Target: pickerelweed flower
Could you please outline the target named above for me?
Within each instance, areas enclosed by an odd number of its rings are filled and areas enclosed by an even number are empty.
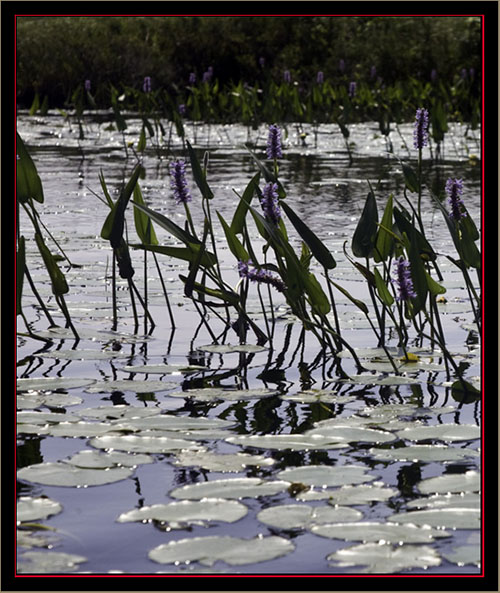
[[[196,83],[196,74],[193,72],[191,72],[189,76],[189,84],[193,85],[194,84]]]
[[[186,180],[185,163],[186,162],[177,160],[170,164],[171,186],[176,200],[176,204],[186,203],[192,200]]]
[[[144,93],[148,93],[151,92],[151,77],[147,76],[145,76],[143,82],[143,91]]]
[[[270,272],[261,268],[257,270],[251,260],[246,261],[248,262],[240,261],[238,263],[238,271],[241,278],[246,278],[253,282],[264,283],[273,286],[278,291],[282,293],[286,290],[286,286],[280,278],[271,274]],[[251,265],[253,269],[249,269]]]
[[[324,74],[322,71],[318,71],[317,74],[316,82],[320,85],[324,83]]]
[[[85,91],[90,92],[91,88],[91,81],[87,79],[86,81],[85,79],[84,85]]]
[[[434,82],[437,80],[437,75],[438,77],[437,71],[436,69],[432,69],[430,77],[431,77],[431,81]]]
[[[351,81],[349,85],[349,97],[352,98],[355,96],[356,92],[357,83],[353,81]]]
[[[395,278],[392,280],[398,285],[399,294],[396,300],[402,301],[406,301],[417,296],[414,290],[410,269],[410,265],[407,259],[406,261],[402,255],[394,262]]]
[[[451,209],[449,215],[450,218],[458,222],[461,218],[466,216],[466,213],[460,209],[465,205],[460,197],[463,191],[463,183],[461,179],[456,179],[448,178],[445,188],[449,198],[449,202]]]
[[[428,141],[428,134],[429,116],[428,111],[424,108],[417,108],[416,115],[414,127],[414,147],[417,149],[421,149],[427,145]]]
[[[184,104],[179,104],[178,109],[179,114],[182,116],[184,116],[186,113],[186,105]]]
[[[462,68],[461,71],[461,77],[463,80],[467,79],[467,70],[464,68]]]
[[[289,70],[285,70],[283,76],[285,84],[286,83],[291,83],[291,75]]]
[[[282,153],[281,138],[281,129],[275,124],[271,124],[269,128],[266,153],[268,159],[278,159],[283,157]]]
[[[267,218],[277,225],[281,218],[281,212],[278,200],[278,186],[276,183],[268,182],[262,191],[261,206],[264,213]]]
[[[209,83],[212,77],[212,73],[211,72],[207,70],[203,75],[202,82],[207,83]]]
[[[260,57],[259,60],[259,64],[261,68],[264,68],[265,64],[265,59],[264,57]]]

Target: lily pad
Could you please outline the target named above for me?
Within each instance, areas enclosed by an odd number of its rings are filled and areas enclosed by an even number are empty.
[[[207,367],[196,365],[185,365],[163,364],[151,364],[147,365],[140,365],[124,366],[121,370],[129,372],[151,374],[180,374],[198,372],[198,371],[207,370]]]
[[[317,435],[330,438],[334,442],[357,442],[384,443],[396,440],[396,438],[393,434],[379,430],[368,428],[342,425],[341,423],[328,427],[324,425],[307,431],[303,434],[307,436],[312,435]]]
[[[475,492],[479,491],[481,486],[480,475],[477,471],[470,470],[462,474],[451,474],[425,479],[421,481],[417,484],[417,489],[424,494],[464,492]]]
[[[206,526],[208,522],[221,521],[232,523],[239,520],[247,514],[248,510],[246,506],[236,501],[217,498],[205,498],[199,501],[183,501],[166,504],[157,504],[140,508],[121,514],[116,521],[121,522],[146,521],[153,520],[163,522],[173,529],[181,529],[191,525],[201,525]]]
[[[418,379],[402,375],[386,375],[361,374],[352,376],[348,379],[342,379],[341,382],[352,384],[375,385],[386,385],[391,386],[411,384],[418,384],[422,381]]]
[[[223,561],[230,565],[240,565],[256,563],[284,556],[294,550],[294,545],[287,539],[275,536],[263,537],[257,537],[250,540],[226,536],[207,536],[173,541],[159,546],[150,551],[148,555],[150,559],[160,563],[176,563],[197,561],[206,566],[211,566],[218,561]]]
[[[131,454],[115,451],[108,453],[104,453],[92,450],[81,450],[70,458],[66,460],[66,463],[84,468],[102,469],[117,466],[121,466],[133,468],[139,465],[153,463],[154,459],[150,456],[145,454]]]
[[[66,553],[49,551],[45,552],[39,551],[30,551],[18,556],[17,572],[26,574],[33,573],[48,573],[71,572],[79,570],[79,564],[87,561],[86,557]]]
[[[367,504],[373,502],[379,502],[388,500],[390,498],[399,494],[398,490],[392,488],[375,485],[362,484],[360,485],[347,485],[335,490],[326,490],[323,492],[327,495],[323,498],[328,498],[328,503],[332,505],[358,505]],[[302,500],[307,500],[307,492],[298,494],[297,499]]]
[[[143,418],[129,419],[126,425],[131,427],[135,430],[169,430],[176,431],[199,430],[206,430],[224,428],[236,425],[233,422],[217,418],[179,416],[163,414]]]
[[[58,389],[69,389],[85,387],[95,383],[94,379],[75,378],[67,377],[42,377],[38,378],[21,378],[17,379],[17,389],[19,392],[30,391],[52,391]]]
[[[102,406],[94,408],[79,409],[79,414],[84,417],[106,420],[123,419],[131,419],[147,417],[157,415],[161,413],[161,409],[153,407],[142,407],[127,405],[117,405],[113,406]]]
[[[110,450],[115,449],[121,451],[144,453],[168,453],[184,449],[198,449],[199,445],[195,442],[179,438],[162,437],[158,436],[115,435],[105,435],[94,438],[90,441],[90,445],[96,448]]]
[[[404,461],[452,461],[470,457],[479,457],[479,452],[471,449],[461,448],[456,448],[439,445],[415,445],[393,449],[370,449],[369,453],[376,459]]]
[[[137,393],[142,393],[157,392],[169,390],[177,386],[177,383],[171,382],[144,380],[113,380],[109,381],[100,381],[85,390],[88,393],[103,393],[117,391],[129,391]]]
[[[197,351],[198,350],[205,352],[215,353],[219,354],[234,353],[255,353],[265,351],[268,349],[263,346],[249,344],[241,345],[236,345],[224,344],[220,345],[216,344],[211,344],[213,345],[208,345],[197,347]]]
[[[20,497],[17,503],[17,513],[16,517],[18,522],[34,521],[47,518],[48,517],[59,513],[63,510],[61,504],[48,498],[42,497],[37,498],[29,497]]]
[[[441,559],[433,548],[426,546],[394,546],[386,543],[382,544],[376,543],[366,543],[339,550],[328,556],[327,561],[336,562],[335,567],[365,566],[363,573],[394,573],[416,568],[426,569],[441,564]]]
[[[229,443],[246,447],[282,450],[309,450],[332,449],[347,448],[347,444],[332,442],[331,438],[314,435],[309,436],[298,434],[286,434],[284,435],[267,435],[263,436],[255,435],[246,435],[230,437],[224,440]]]
[[[16,417],[18,424],[38,424],[42,425],[49,424],[55,424],[63,422],[71,423],[75,423],[79,421],[80,417],[73,414],[67,414],[47,412],[41,412],[21,411],[16,414]]]
[[[420,527],[410,524],[404,525],[388,522],[358,522],[354,523],[340,523],[312,526],[311,531],[315,534],[327,538],[348,541],[377,542],[392,543],[430,543],[437,537],[446,537],[450,535],[442,530],[434,529],[430,527]]]
[[[106,360],[116,358],[125,358],[130,356],[119,351],[105,350],[75,349],[77,350],[57,350],[40,353],[36,355],[45,358],[52,358],[62,360]]]
[[[261,511],[257,515],[257,519],[263,523],[282,529],[305,529],[309,528],[313,525],[328,523],[357,521],[363,517],[362,513],[348,507],[338,507],[334,508],[325,506],[315,507],[303,504],[291,504],[289,505],[281,505],[269,507]]]
[[[81,438],[83,437],[88,438],[102,435],[117,430],[117,428],[108,423],[90,422],[78,421],[80,422],[62,422],[47,427],[45,434],[50,434],[51,436],[62,437]]]
[[[188,485],[175,489],[170,492],[171,497],[179,499],[184,499],[199,500],[206,497],[211,498],[222,498],[235,499],[247,497],[254,497],[272,495],[285,491],[291,484],[285,481],[268,481],[258,478],[229,478],[227,479],[215,480]]]
[[[17,529],[16,534],[16,541],[17,545],[25,548],[42,547],[49,547],[53,542],[53,537],[48,537],[44,535],[35,535],[33,531],[21,529]]]
[[[101,485],[111,483],[125,479],[132,475],[132,470],[120,467],[101,469],[82,469],[63,462],[48,462],[27,466],[22,468],[17,472],[18,479],[51,486],[84,487]]]
[[[199,389],[192,389],[180,392],[175,392],[168,395],[171,397],[181,397],[183,398],[190,397],[200,401],[226,400],[231,401],[238,401],[252,399],[259,399],[276,395],[278,391],[264,388],[248,389],[237,389],[233,390],[218,388],[201,388]]]
[[[349,465],[337,466],[326,466],[313,465],[288,469],[278,472],[277,477],[288,482],[300,483],[312,486],[322,487],[335,486],[341,486],[347,484],[358,484],[373,481],[377,477],[368,473],[365,467]]]
[[[437,424],[439,425],[427,426],[410,427],[397,433],[400,438],[415,441],[430,439],[452,442],[465,441],[478,439],[482,436],[480,427],[473,425],[445,424]]]
[[[18,410],[32,410],[44,406],[58,408],[65,408],[69,406],[77,405],[82,403],[82,398],[65,394],[54,393],[54,394],[37,395],[33,394],[25,395],[18,395],[16,399],[16,406]]]
[[[309,389],[293,394],[282,395],[280,396],[282,400],[303,403],[314,403],[318,402],[338,404],[342,405],[356,401],[356,397],[345,395],[339,395],[332,391],[317,389]]]
[[[442,553],[442,556],[447,560],[460,566],[472,564],[480,567],[481,561],[481,550],[479,545],[472,546],[470,545],[463,545],[452,549],[451,551]]]
[[[459,494],[434,495],[429,497],[416,499],[412,500],[407,503],[408,508],[428,508],[435,509],[449,507],[474,508],[480,508],[481,500],[479,494],[475,493],[461,493]]]
[[[458,508],[444,508],[412,511],[405,513],[398,513],[391,516],[387,519],[400,523],[409,523],[417,525],[426,525],[438,527],[457,529],[480,529],[480,509],[464,508]]]
[[[176,455],[176,459],[174,465],[183,467],[190,466],[201,467],[210,471],[223,472],[240,472],[249,466],[255,466],[259,467],[272,465],[276,462],[271,458],[258,455],[251,455],[242,453],[230,454],[218,454],[211,452],[200,452],[182,451]]]

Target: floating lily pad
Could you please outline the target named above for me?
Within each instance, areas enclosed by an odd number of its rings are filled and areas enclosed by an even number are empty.
[[[180,392],[175,392],[168,395],[172,397],[181,397],[183,398],[190,397],[200,401],[225,400],[232,401],[236,401],[252,399],[259,399],[272,396],[277,394],[277,391],[264,388],[250,389],[239,389],[233,390],[218,388],[201,388],[199,389],[192,389]]]
[[[62,437],[81,438],[83,437],[88,438],[102,435],[111,432],[116,431],[117,427],[112,426],[111,424],[95,422],[88,422],[80,421],[78,422],[61,422],[58,424],[48,426],[45,434],[50,434],[51,436]]]
[[[18,425],[16,430],[17,434],[39,434],[37,435],[47,434],[48,430],[48,425],[23,423]]]
[[[190,525],[205,525],[210,522],[221,521],[232,523],[244,517],[248,511],[246,506],[236,501],[217,498],[207,498],[199,501],[183,501],[166,504],[157,504],[140,508],[121,514],[116,521],[121,522],[146,521],[153,520],[163,522],[173,529],[180,529]]]
[[[308,436],[299,434],[288,434],[284,435],[267,435],[263,436],[255,435],[245,435],[234,437],[229,437],[225,440],[229,443],[246,447],[282,450],[308,450],[331,449],[347,448],[347,444],[332,442],[331,438],[314,435]]]
[[[339,404],[343,405],[357,400],[355,397],[346,395],[339,395],[332,391],[317,389],[309,389],[294,394],[280,395],[282,400],[303,403],[314,403],[318,402]]]
[[[131,419],[140,418],[157,415],[161,413],[161,409],[152,407],[142,407],[127,405],[117,405],[113,406],[102,406],[94,408],[79,409],[79,414],[84,417],[106,420],[125,419]]]
[[[252,564],[280,557],[292,552],[295,546],[287,539],[275,536],[263,537],[257,537],[250,540],[226,536],[210,536],[185,539],[171,542],[159,546],[150,551],[148,555],[150,559],[160,563],[176,563],[197,561],[206,566],[211,566],[218,561],[223,561],[230,565],[237,565]]]
[[[65,394],[59,394],[55,393],[53,394],[37,395],[33,394],[25,395],[18,395],[16,399],[16,406],[18,410],[35,409],[44,406],[58,408],[64,408],[82,403],[82,398]]]
[[[88,393],[103,393],[117,391],[129,391],[137,393],[144,393],[165,391],[173,388],[177,386],[177,383],[171,382],[144,380],[113,380],[109,381],[100,381],[85,390]]]
[[[257,515],[257,519],[263,523],[282,529],[305,529],[309,528],[313,525],[328,523],[357,521],[363,517],[362,513],[348,507],[314,507],[302,504],[292,504],[288,505],[281,505],[269,507],[261,511]]]
[[[58,350],[39,353],[36,355],[45,358],[52,358],[62,360],[106,360],[116,358],[125,358],[130,355],[125,354],[118,351],[106,350],[77,349],[75,350]]]
[[[311,531],[315,534],[327,538],[348,541],[398,543],[430,543],[437,537],[446,537],[450,535],[442,530],[434,529],[430,527],[421,527],[409,524],[404,525],[388,522],[381,523],[377,522],[358,522],[356,523],[340,523],[312,526]]]
[[[416,568],[426,569],[441,564],[441,560],[435,550],[428,546],[395,546],[385,543],[367,543],[339,550],[328,556],[327,561],[336,562],[335,567],[365,566],[363,573],[394,573]]]
[[[219,354],[232,353],[255,353],[265,351],[268,349],[263,346],[249,344],[241,345],[235,345],[225,344],[219,345],[211,344],[213,345],[208,345],[197,347],[197,351],[198,350],[205,352],[215,353]]]
[[[386,351],[382,348],[355,348],[354,350],[358,358],[369,359],[379,357],[386,357]],[[352,358],[352,353],[347,349],[337,353],[337,356],[341,358]],[[394,357],[398,355],[398,348],[388,348],[389,353]]]
[[[479,457],[479,452],[471,449],[461,448],[456,448],[440,445],[415,445],[393,449],[370,449],[369,453],[376,459],[404,461],[452,461],[469,457]]]
[[[393,496],[400,494],[398,490],[392,488],[380,486],[374,484],[372,485],[360,484],[362,485],[347,485],[335,490],[326,490],[322,492],[326,495],[321,498],[328,498],[328,503],[332,505],[359,505],[374,502],[386,501]],[[297,500],[309,500],[308,492],[298,494]],[[314,490],[311,495],[315,492]]]
[[[282,470],[277,475],[280,479],[303,484],[320,487],[337,486],[341,486],[347,484],[356,484],[368,482],[375,480],[376,476],[367,473],[366,467],[349,465],[337,466],[325,466],[313,465]]]
[[[402,375],[390,375],[386,376],[382,375],[374,375],[360,374],[351,376],[349,379],[342,379],[341,381],[346,383],[353,384],[376,385],[386,385],[391,386],[411,384],[419,384],[422,382],[418,379]]]
[[[481,559],[481,550],[479,545],[463,545],[452,549],[451,551],[442,553],[442,556],[447,560],[460,566],[465,565],[473,564],[480,567]]]
[[[258,478],[229,478],[227,479],[215,480],[188,485],[175,489],[170,492],[171,497],[179,499],[184,499],[199,500],[203,498],[223,498],[234,499],[246,497],[254,497],[272,495],[285,491],[291,484],[285,481],[268,481]]]
[[[51,423],[59,423],[63,422],[74,423],[79,421],[80,417],[73,414],[67,414],[47,412],[39,412],[21,411],[16,414],[17,424],[39,424],[43,425]]]
[[[140,365],[124,366],[121,370],[129,372],[151,374],[180,374],[197,372],[203,370],[207,370],[207,367],[195,365],[185,365],[163,364],[151,364],[147,365]]]
[[[400,438],[415,441],[430,439],[452,442],[465,441],[479,439],[481,435],[480,427],[473,425],[445,424],[437,424],[439,425],[427,426],[410,427],[397,433]]]
[[[17,390],[21,392],[28,391],[52,391],[58,389],[69,389],[85,387],[95,383],[95,379],[73,378],[69,377],[65,378],[61,377],[42,377],[38,378],[21,378],[17,379]]]
[[[240,472],[248,466],[257,466],[257,467],[274,465],[275,461],[271,458],[258,455],[251,455],[242,453],[230,454],[218,454],[211,452],[200,452],[182,451],[176,455],[176,459],[174,465],[183,467],[188,466],[192,466],[201,467],[210,471],[225,472]]]
[[[481,503],[479,494],[475,493],[462,493],[458,494],[433,495],[429,497],[416,499],[412,500],[407,503],[408,508],[430,508],[434,509],[449,507],[474,508],[479,508]]]
[[[16,536],[16,541],[17,545],[25,548],[42,547],[48,547],[53,543],[53,539],[51,536],[50,538],[44,535],[35,535],[33,531],[21,529],[17,529]]]
[[[456,529],[480,529],[480,509],[464,508],[440,508],[435,509],[411,511],[406,513],[398,513],[389,517],[389,521],[394,521],[400,523],[411,523],[417,525],[427,525],[435,527],[440,527]]]
[[[81,339],[87,339],[100,342],[109,342],[111,341],[121,343],[142,343],[153,339],[149,336],[143,336],[135,334],[127,334],[123,333],[78,327],[78,333]],[[75,340],[75,336],[70,328],[57,327],[46,330],[36,331],[37,335],[49,339],[64,339]]]
[[[17,521],[19,522],[34,521],[47,518],[48,517],[59,513],[63,510],[61,504],[48,498],[41,497],[37,498],[29,497],[20,497],[17,503]]]
[[[480,479],[480,474],[472,469],[462,474],[451,474],[425,479],[416,484],[418,489],[422,494],[465,492],[475,492],[479,491],[481,486]]]
[[[316,435],[330,438],[334,442],[357,442],[384,443],[396,440],[396,438],[393,434],[369,428],[350,426],[345,426],[340,423],[329,427],[324,425],[305,432],[305,436]]]
[[[48,573],[71,572],[79,570],[79,564],[87,561],[86,557],[66,553],[49,551],[45,552],[39,551],[31,551],[24,553],[18,557],[18,563],[17,568],[18,572],[27,574],[32,573]]]
[[[127,425],[136,430],[169,430],[176,431],[199,430],[205,430],[229,427],[236,424],[233,422],[217,418],[179,416],[163,414],[143,418],[129,419]]]
[[[111,483],[127,478],[132,474],[132,470],[120,467],[101,469],[82,469],[63,462],[48,462],[27,466],[20,469],[17,475],[19,479],[41,484],[52,486],[82,487],[95,486]]]
[[[99,449],[105,449],[110,450],[114,449],[122,451],[144,453],[168,453],[184,449],[196,449],[200,446],[195,442],[179,438],[175,438],[155,436],[115,435],[117,436],[106,435],[94,438],[90,441],[90,445]]]
[[[154,459],[150,456],[145,454],[131,454],[115,451],[108,453],[103,453],[98,451],[88,450],[81,450],[65,462],[83,468],[89,468],[102,469],[116,466],[135,467],[139,465],[153,463]]]

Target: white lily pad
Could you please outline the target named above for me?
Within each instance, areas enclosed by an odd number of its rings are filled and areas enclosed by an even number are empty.
[[[358,505],[367,504],[373,502],[381,502],[399,494],[398,490],[373,484],[363,484],[359,485],[345,485],[338,489],[323,491],[328,495],[323,498],[328,498],[328,503],[332,505]],[[298,494],[297,499],[302,500],[307,500],[307,492]]]
[[[258,478],[229,478],[227,479],[215,480],[187,485],[175,489],[170,492],[170,496],[174,498],[181,499],[199,500],[203,498],[220,498],[236,499],[246,497],[254,497],[272,495],[285,491],[291,484],[285,481],[268,481]]]
[[[363,514],[356,510],[345,507],[327,507],[323,506],[315,507],[303,504],[292,504],[288,505],[281,505],[269,507],[261,511],[257,515],[257,519],[263,523],[282,529],[307,529],[314,525],[328,523],[357,521],[362,518]]]
[[[115,451],[107,453],[91,450],[81,450],[70,458],[66,460],[66,463],[84,468],[102,469],[117,466],[121,466],[133,468],[139,465],[153,463],[154,459],[150,456],[145,454],[132,454]]]
[[[142,343],[151,340],[151,336],[143,336],[136,334],[131,334],[78,327],[78,333],[81,339],[87,339],[100,342],[108,342],[112,341],[120,343]],[[67,339],[74,340],[75,336],[70,328],[54,327],[47,330],[36,331],[37,335],[50,339]]]
[[[347,444],[332,442],[332,439],[315,435],[308,436],[300,434],[286,434],[284,435],[244,435],[225,438],[226,442],[247,447],[282,450],[309,450],[332,449],[347,448]]]
[[[101,469],[87,469],[79,468],[63,462],[47,462],[24,467],[19,470],[17,475],[18,479],[51,486],[84,487],[101,485],[115,482],[127,478],[133,473],[131,469],[120,467]]]
[[[17,434],[36,434],[40,435],[47,434],[48,430],[48,425],[34,424],[22,423],[24,424],[18,424],[16,430]]]
[[[356,401],[356,397],[345,395],[339,395],[332,391],[319,389],[309,389],[293,394],[282,395],[280,396],[282,400],[303,403],[316,403],[318,402],[340,404],[341,405]]]
[[[197,351],[198,350],[205,352],[215,353],[219,354],[234,353],[255,353],[265,351],[268,349],[263,346],[249,344],[241,345],[236,345],[224,344],[220,345],[216,344],[211,345],[206,345],[197,347]]]
[[[481,486],[480,479],[480,474],[476,471],[470,470],[462,474],[449,474],[422,480],[417,485],[418,490],[424,494],[433,494],[461,492],[475,492],[479,491]]]
[[[176,459],[174,465],[183,467],[190,466],[201,467],[210,471],[223,472],[240,472],[249,466],[255,466],[260,467],[273,465],[276,462],[271,458],[258,455],[251,455],[242,453],[230,454],[218,454],[211,452],[200,452],[182,451],[176,455]]]
[[[317,435],[329,438],[334,442],[355,442],[384,443],[393,441],[397,439],[393,434],[379,430],[368,428],[342,425],[341,423],[329,427],[324,425],[312,429],[305,432],[304,435],[308,436],[313,435]]]
[[[207,367],[196,365],[187,365],[165,364],[151,364],[147,365],[138,365],[124,366],[121,370],[129,372],[151,374],[180,374],[196,372],[204,370],[207,370]]]
[[[457,529],[480,529],[480,509],[464,508],[458,508],[445,508],[422,510],[412,511],[405,513],[398,513],[391,516],[387,519],[400,523],[411,523],[417,525],[427,525],[435,527],[439,527]]]
[[[382,348],[353,348],[358,358],[363,359],[367,358],[368,359],[379,357],[386,357],[386,351]],[[352,358],[352,353],[347,349],[337,353],[337,356],[341,358]],[[398,355],[398,348],[388,348],[389,353],[394,357]]]
[[[130,355],[118,351],[106,350],[77,349],[75,350],[57,350],[40,353],[36,355],[45,358],[51,358],[63,360],[106,360],[116,358],[125,358]]]
[[[31,497],[20,497],[17,503],[17,521],[19,522],[34,521],[47,518],[48,517],[59,513],[63,510],[61,504],[48,498],[42,497],[35,498]]]
[[[17,390],[21,392],[28,391],[52,391],[58,389],[69,389],[85,387],[95,383],[95,379],[90,379],[66,377],[42,377],[38,378],[21,378],[17,379]]]
[[[391,386],[413,384],[418,384],[422,382],[418,379],[402,375],[386,375],[360,374],[351,376],[349,379],[342,379],[341,382],[352,384],[375,385],[386,385]]]
[[[121,451],[144,453],[168,453],[184,449],[198,449],[199,445],[195,442],[179,438],[162,437],[158,436],[115,435],[105,435],[94,438],[90,441],[90,445],[96,448],[110,450],[115,449]]]
[[[452,442],[465,441],[479,439],[481,436],[481,430],[479,426],[475,425],[443,424],[427,426],[410,427],[397,433],[400,438],[415,441],[430,439]]]
[[[440,364],[433,362],[422,360],[411,362],[403,362],[399,359],[394,360],[394,361],[399,372],[416,373],[422,371],[428,371],[437,372],[445,370],[444,363]],[[381,373],[393,373],[394,369],[391,363],[387,359],[380,361],[371,361],[363,362],[363,365],[366,370],[372,371],[377,371]]]
[[[278,473],[276,477],[289,482],[300,483],[311,486],[323,487],[334,486],[341,486],[347,484],[358,484],[368,482],[375,480],[377,476],[368,473],[365,467],[351,465],[335,466],[328,466],[314,465],[287,469]]]
[[[200,525],[207,526],[207,522],[220,521],[232,523],[244,517],[248,512],[248,507],[236,501],[217,498],[206,498],[199,501],[184,500],[167,504],[157,504],[136,509],[121,514],[118,518],[118,522],[148,521],[153,520],[165,523],[172,529],[179,529],[191,525]]]
[[[46,433],[56,437],[87,438],[99,436],[111,432],[116,431],[117,428],[108,423],[90,422],[78,421],[80,422],[62,422],[46,427]]]
[[[467,493],[453,494],[449,493],[444,495],[435,495],[424,498],[415,499],[407,503],[408,508],[426,508],[435,509],[449,507],[474,508],[479,508],[481,503],[480,497],[478,493]]]
[[[49,424],[55,424],[63,422],[74,423],[80,420],[79,416],[72,414],[67,414],[48,412],[41,412],[21,411],[16,414],[17,424],[38,424],[42,425]]]
[[[327,538],[348,541],[377,542],[392,543],[430,543],[437,537],[447,537],[450,535],[442,530],[434,529],[430,527],[421,527],[410,524],[402,525],[396,523],[386,522],[357,522],[355,523],[340,523],[312,526],[311,531],[315,534]]]
[[[69,406],[77,405],[82,403],[83,399],[79,397],[66,394],[61,394],[55,393],[51,394],[40,395],[34,394],[24,395],[18,394],[16,400],[16,406],[18,410],[33,410],[44,406],[58,408],[65,408]]]
[[[42,547],[49,547],[53,542],[53,537],[48,537],[45,535],[36,535],[32,530],[17,529],[16,534],[16,541],[17,545],[25,548]]]
[[[358,566],[364,566],[363,573],[398,573],[404,570],[419,568],[425,569],[441,565],[441,559],[433,548],[426,546],[394,546],[386,543],[382,544],[376,543],[366,543],[342,549],[335,552],[327,557],[328,561],[337,563],[333,566],[343,567]]]
[[[404,461],[452,461],[470,457],[479,457],[479,452],[471,449],[461,448],[455,448],[442,445],[414,445],[395,449],[370,449],[369,453],[376,459]]]
[[[463,545],[452,549],[450,552],[443,552],[442,555],[445,559],[460,566],[472,564],[480,567],[481,561],[481,550],[479,545]]]
[[[181,397],[183,398],[190,397],[200,401],[225,400],[232,401],[236,401],[252,399],[259,399],[275,395],[279,392],[273,390],[264,388],[248,389],[237,389],[207,388],[201,388],[199,389],[192,389],[180,392],[174,392],[168,395],[174,397]]]
[[[206,430],[223,428],[236,425],[230,421],[217,418],[179,416],[163,414],[141,418],[131,419],[127,420],[127,425],[136,430],[168,430],[177,431],[200,430]]]
[[[29,574],[48,573],[71,572],[79,570],[79,564],[88,561],[85,557],[67,553],[47,551],[30,551],[24,553],[18,557],[17,569],[19,573]]]
[[[211,566],[218,561],[223,561],[230,565],[237,565],[252,564],[284,556],[294,550],[294,545],[287,539],[275,536],[263,537],[257,537],[250,540],[226,536],[207,536],[173,541],[159,546],[150,551],[148,555],[150,559],[160,563],[176,563],[197,561],[206,566]]]
[[[128,419],[133,419],[154,416],[162,413],[161,409],[154,407],[141,407],[129,405],[121,405],[109,406],[101,406],[93,408],[87,408],[78,410],[79,414],[83,417],[105,420]]]
[[[103,393],[117,391],[129,391],[139,393],[159,392],[169,390],[177,386],[177,383],[171,382],[166,382],[158,380],[154,381],[148,380],[126,380],[120,380],[100,381],[85,390],[88,393]]]

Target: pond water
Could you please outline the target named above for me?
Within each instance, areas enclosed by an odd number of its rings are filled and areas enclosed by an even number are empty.
[[[453,398],[441,353],[411,342],[421,359],[396,383],[367,320],[341,292],[335,294],[342,334],[367,366],[360,380],[352,357],[343,356],[341,366],[352,381],[341,381],[335,362],[309,333],[301,343],[301,327],[279,295],[273,295],[275,330],[272,347],[222,351],[210,347],[213,340],[177,276],[188,268],[164,256],[157,256],[176,321],[172,330],[160,279],[152,257],[148,258],[148,302],[156,327],[135,327],[128,287],[118,281],[118,331],[112,331],[110,246],[99,234],[109,209],[94,194],[102,195],[98,177],[101,170],[114,197],[136,162],[131,146],[125,157],[124,142],[137,142],[141,121],[131,116],[124,136],[110,129],[106,114],[84,121],[85,139],[78,140],[78,126],[51,112],[43,117],[18,116],[18,129],[35,163],[43,183],[45,203],[37,206],[43,221],[75,266],[65,272],[70,288],[66,301],[81,338],[77,343],[69,330],[49,331],[47,321],[28,285],[23,296],[24,310],[34,332],[52,338],[48,344],[25,336],[22,320],[18,324],[18,464],[19,528],[18,571],[26,573],[334,574],[371,572],[375,573],[480,574],[480,401],[460,402]],[[375,189],[380,215],[390,194],[402,202],[404,183],[399,159],[415,161],[410,124],[391,131],[392,154],[374,122],[351,126],[352,163],[336,126],[288,125],[279,175],[292,207],[323,240],[338,262],[330,276],[356,297],[370,303],[364,280],[345,256],[366,198],[369,180]],[[186,135],[196,149],[209,152],[208,181],[215,196],[211,207],[229,221],[242,193],[257,169],[244,143],[248,144],[263,159],[267,132],[236,125],[214,126],[186,123]],[[438,253],[446,295],[438,307],[449,346],[469,382],[479,385],[480,365],[479,339],[462,275],[445,256],[455,252],[441,214],[424,191],[423,210],[427,237]],[[424,150],[424,175],[428,186],[441,187],[448,177],[463,178],[465,204],[479,228],[481,199],[478,131],[452,124],[437,162]],[[171,196],[168,162],[182,153],[182,144],[173,132],[169,149],[147,149],[143,159],[147,177],[139,182],[146,204],[183,226],[185,215]],[[27,264],[55,322],[65,328],[35,246],[27,217],[20,214],[21,233],[27,237]],[[238,281],[236,261],[226,246],[221,226],[216,224],[223,276],[234,287]],[[188,171],[195,227],[204,223],[200,197]],[[138,291],[144,291],[143,253],[132,251]],[[265,325],[256,291],[248,307],[257,325]],[[173,237],[155,226],[160,245],[175,245]],[[224,327],[212,314],[208,322],[218,336]],[[138,242],[129,212],[129,242]],[[237,333],[227,333],[225,344],[238,345]],[[388,345],[394,348],[398,338],[392,331]],[[55,531],[42,531],[32,523],[46,525]],[[263,244],[253,229],[255,245]]]

